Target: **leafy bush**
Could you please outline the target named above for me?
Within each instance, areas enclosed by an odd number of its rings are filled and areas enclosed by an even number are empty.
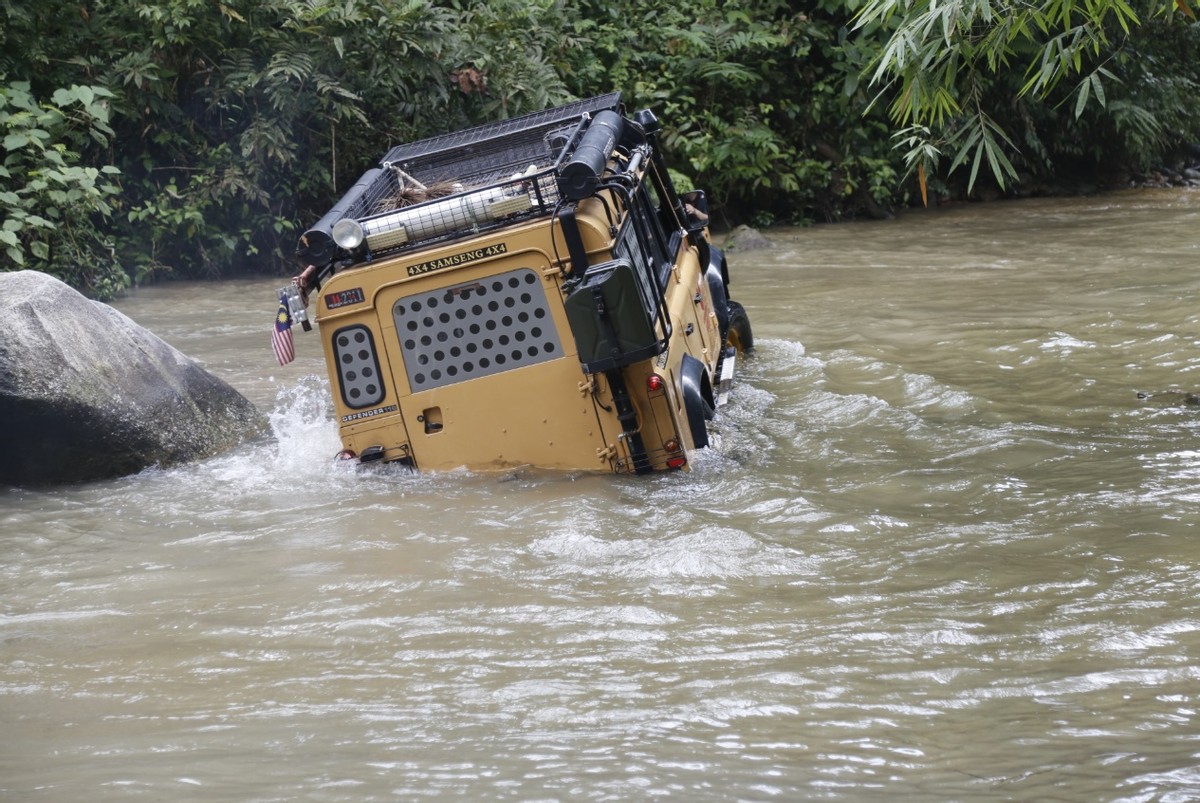
[[[1148,167],[1200,139],[1200,27],[1180,23],[1194,0],[936,0],[431,0],[40,0],[34,4],[0,0],[0,124],[6,143],[0,185],[0,243],[7,267],[40,266],[97,295],[110,295],[128,282],[122,264],[139,283],[164,275],[194,277],[291,272],[296,231],[312,222],[391,144],[619,89],[631,108],[652,108],[667,125],[665,142],[683,184],[707,189],[718,223],[830,220],[885,213],[929,190],[952,193],[986,175],[1006,185],[1063,175]],[[879,82],[896,81],[891,120],[864,70],[874,62]],[[901,179],[907,161],[921,181]]]
[[[898,138],[907,163],[924,179],[939,170],[964,172],[967,194],[981,177],[988,176],[1001,190],[1034,176],[1051,180],[1080,175],[1109,178],[1162,159],[1197,134],[1200,123],[1195,102],[1200,32],[1189,0],[1088,0],[1036,0],[868,0],[856,24],[864,34],[874,36],[886,30],[888,38],[874,54],[873,80],[891,100],[889,116],[902,129]]]
[[[629,105],[651,107],[669,126],[665,142],[677,165],[708,191],[717,212],[730,224],[751,217],[789,222],[836,219],[866,213],[881,216],[897,197],[893,180],[900,160],[889,152],[886,129],[880,115],[864,118],[868,103],[856,80],[866,55],[848,34],[854,2],[785,3],[702,0],[685,5],[667,0],[625,5],[591,0],[582,4],[573,32],[580,46],[572,51],[568,82],[578,94],[590,94],[611,87],[624,88]]]
[[[3,136],[4,161],[0,169],[0,210],[3,214],[0,241],[12,269],[29,268],[49,273],[98,298],[108,298],[129,284],[109,238],[104,233],[113,215],[112,200],[121,192],[115,178],[119,171],[111,165],[96,167],[83,163],[78,148],[87,138],[103,146],[113,133],[108,124],[108,101],[113,94],[100,87],[73,86],[55,91],[49,101],[37,102],[28,82],[13,82],[0,88],[0,132]]]

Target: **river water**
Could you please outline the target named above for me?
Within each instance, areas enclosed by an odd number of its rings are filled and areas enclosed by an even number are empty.
[[[0,491],[0,798],[15,800],[379,800],[432,798],[563,800],[975,799],[1180,801],[1200,798],[1200,407],[1186,400],[1200,385],[1200,192],[1173,190],[971,206],[877,222],[771,232],[777,248],[731,256],[734,292],[754,321],[758,347],[717,420],[721,434],[689,473],[649,477],[364,473],[330,464],[338,447],[316,337],[297,333],[298,361],[277,369],[267,341],[278,279],[138,289],[116,306],[223,377],[271,415],[275,439],[197,464],[71,488]]]

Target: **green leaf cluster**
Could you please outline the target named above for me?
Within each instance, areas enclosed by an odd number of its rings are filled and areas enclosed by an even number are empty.
[[[1200,33],[1187,0],[868,0],[857,17],[856,28],[864,36],[888,35],[872,60],[871,79],[899,131],[896,138],[908,167],[935,174],[943,157],[949,155],[948,174],[966,171],[966,190],[969,194],[984,171],[1001,190],[1033,178],[1056,178],[1072,172],[1096,175],[1143,169],[1200,137],[1200,119],[1194,99],[1200,77]]]
[[[881,114],[871,113],[859,77],[869,55],[871,45],[851,38],[855,2],[796,2],[733,0],[699,0],[685,4],[660,0],[636,3],[584,2],[572,34],[583,46],[572,50],[568,84],[581,95],[605,85],[624,88],[631,105],[652,107],[669,126],[666,142],[676,164],[706,190],[728,222],[734,222],[732,210],[748,210],[757,221],[801,222],[882,213],[898,197],[895,182],[900,161],[888,152],[888,125]]]
[[[0,130],[4,143],[0,190],[0,267],[45,269],[100,297],[160,276],[211,277],[252,273],[293,274],[296,233],[317,218],[386,149],[396,143],[614,90],[623,90],[629,108],[651,108],[666,124],[664,143],[683,184],[707,190],[718,223],[829,220],[881,214],[933,191],[968,193],[984,182],[1003,188],[1064,174],[1138,168],[1167,158],[1184,143],[1200,141],[1200,37],[1188,0],[688,0],[129,0],[0,0]]]
[[[49,99],[38,101],[27,82],[14,82],[0,88],[0,135],[3,139],[3,161],[0,166],[0,248],[10,268],[38,267],[100,297],[109,297],[128,285],[128,279],[103,228],[113,215],[112,200],[121,192],[117,180],[118,169],[112,165],[90,166],[81,162],[80,149],[88,140],[105,146],[113,133],[108,123],[108,101],[112,94],[102,87],[76,86],[57,89]]]

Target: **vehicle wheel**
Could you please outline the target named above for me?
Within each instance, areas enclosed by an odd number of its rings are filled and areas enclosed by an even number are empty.
[[[734,347],[739,354],[749,354],[753,352],[754,345],[752,329],[748,315],[740,303],[730,300],[728,304],[730,319],[726,340],[727,344]]]

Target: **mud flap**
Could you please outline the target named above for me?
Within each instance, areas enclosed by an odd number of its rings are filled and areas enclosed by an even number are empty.
[[[715,265],[709,263],[705,276],[712,298],[713,308],[717,316],[720,337],[723,343],[728,331],[730,320],[730,313],[725,283],[721,276],[719,268]]]
[[[709,442],[706,422],[712,419],[715,413],[715,403],[710,380],[703,363],[688,353],[683,357],[681,367],[681,384],[685,411],[692,440],[695,448],[706,448]]]

